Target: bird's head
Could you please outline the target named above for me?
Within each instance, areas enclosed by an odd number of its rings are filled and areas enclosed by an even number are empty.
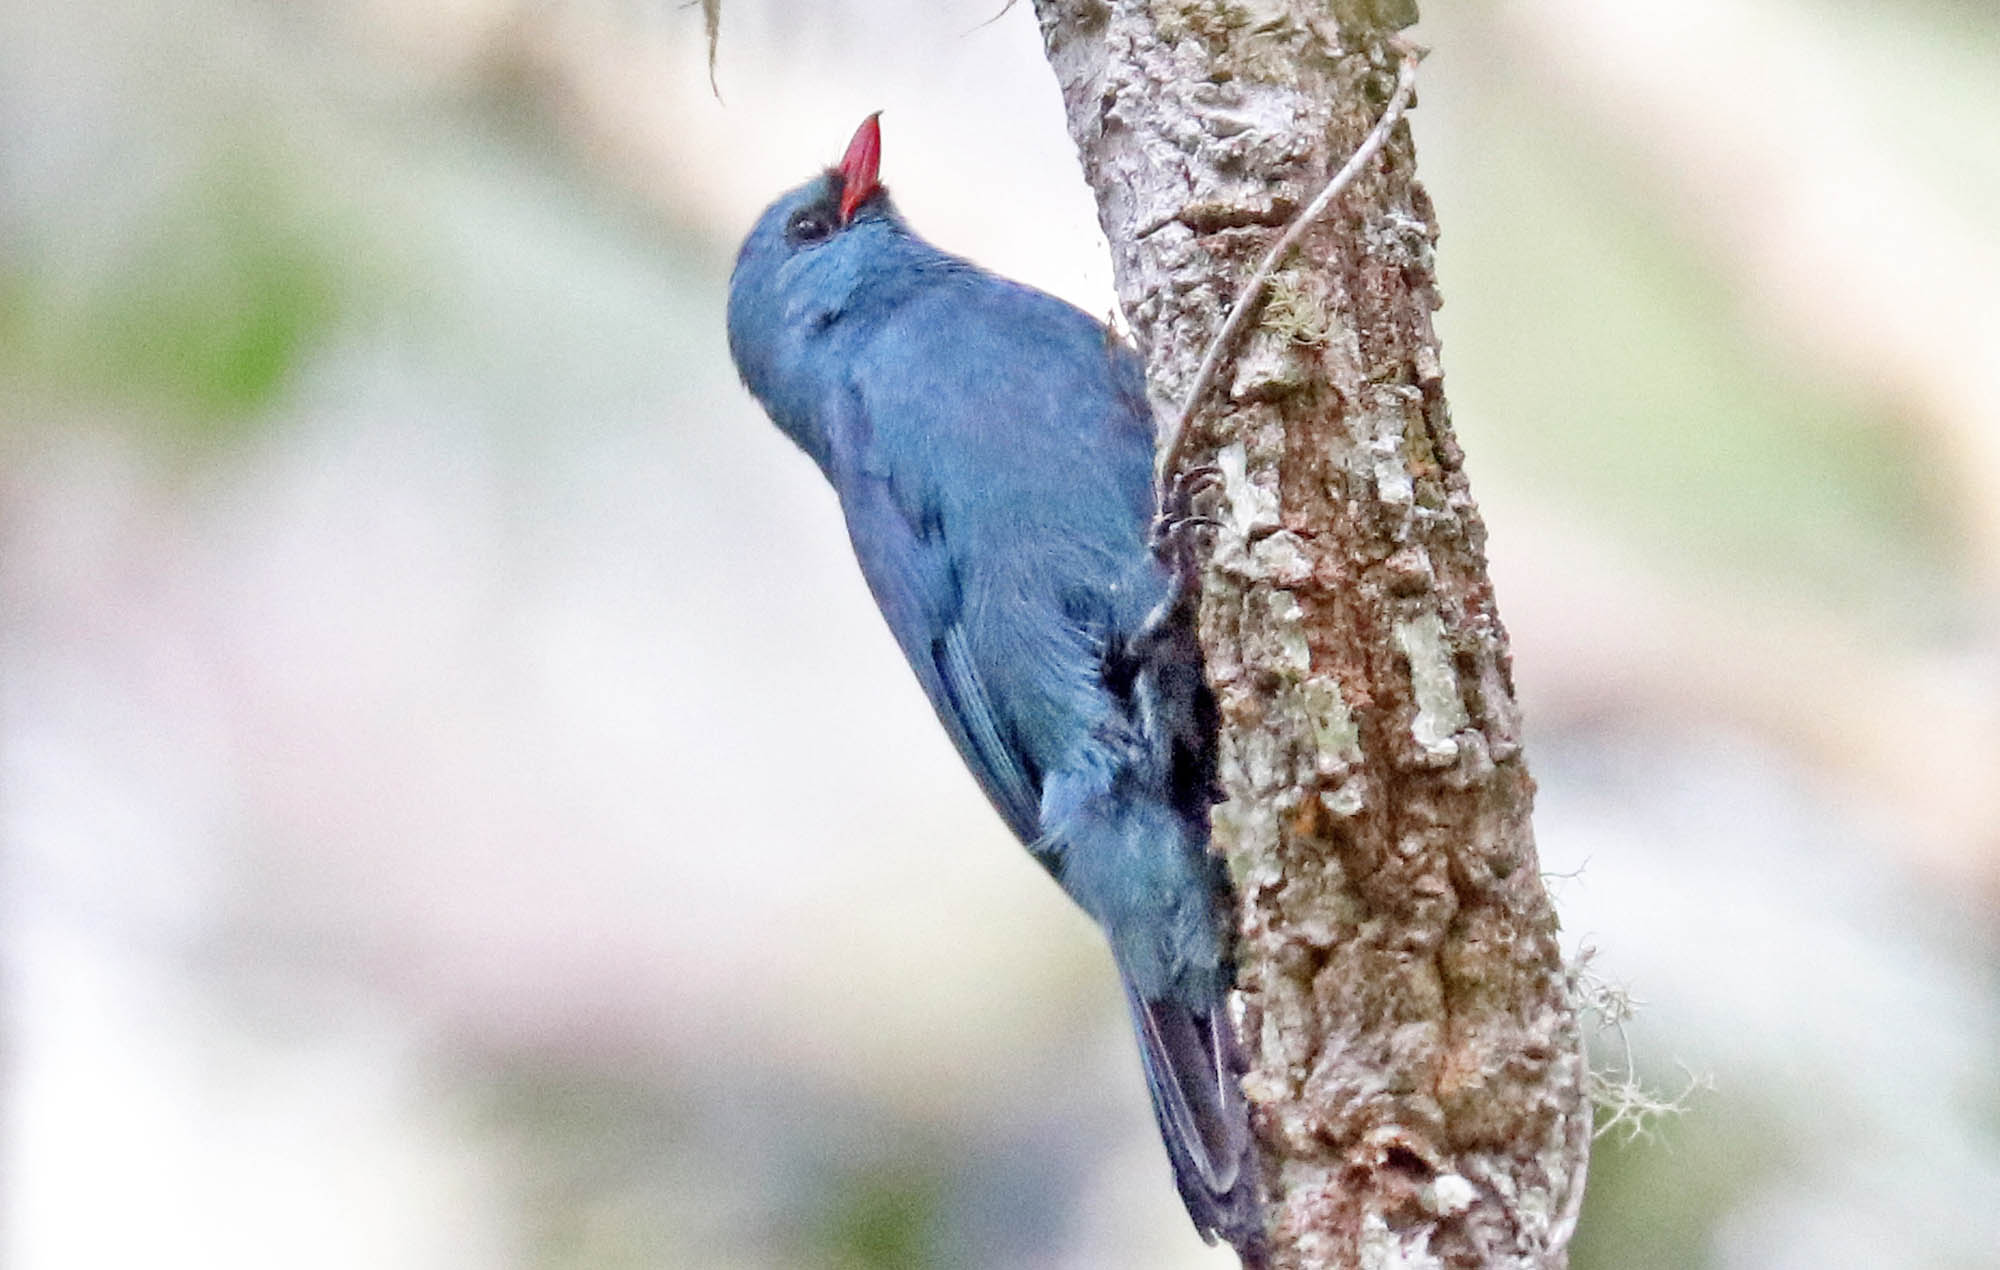
[[[909,236],[878,178],[881,144],[878,116],[870,114],[856,130],[839,165],[775,200],[762,214],[739,251],[730,286],[728,328],[731,353],[746,384],[787,431],[797,435],[795,396],[812,390],[804,381],[824,370],[814,357],[843,315],[885,299],[914,239]]]

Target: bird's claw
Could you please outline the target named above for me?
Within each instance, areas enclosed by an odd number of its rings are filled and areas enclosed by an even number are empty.
[[[1195,562],[1191,530],[1220,530],[1224,522],[1213,516],[1197,513],[1194,509],[1197,500],[1218,488],[1223,480],[1222,470],[1212,463],[1187,468],[1173,474],[1163,491],[1160,510],[1150,528],[1149,545],[1154,554],[1184,572],[1192,571]]]
[[[1222,468],[1214,463],[1191,466],[1176,472],[1170,479],[1163,504],[1168,512],[1187,510],[1196,498],[1220,486],[1225,478]]]
[[[1194,529],[1220,530],[1226,522],[1213,516],[1190,514],[1168,516],[1164,515],[1156,519],[1152,527],[1150,541],[1156,553],[1163,551],[1179,542],[1182,536]]]

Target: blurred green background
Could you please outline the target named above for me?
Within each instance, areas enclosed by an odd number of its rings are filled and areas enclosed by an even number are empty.
[[[728,0],[713,96],[697,9],[643,0],[109,0],[86,8],[0,0],[0,940],[6,983],[2,1263],[11,1267],[1222,1267],[1178,1211],[1106,962],[1091,932],[1008,839],[948,749],[865,595],[827,490],[734,382],[721,335],[730,253],[760,205],[833,159],[864,112],[884,108],[885,178],[929,237],[1102,313],[1111,305],[1105,254],[1027,6],[977,0]],[[1439,215],[1448,389],[1485,513],[1541,790],[1537,827],[1572,949],[1643,1004],[1598,1061],[1686,1104],[1648,1139],[1599,1141],[1577,1267],[1995,1267],[2000,1253],[2000,9],[1974,0],[1494,0],[1431,7],[1416,135]]]

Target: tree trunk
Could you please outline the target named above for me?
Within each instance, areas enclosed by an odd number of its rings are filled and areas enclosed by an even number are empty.
[[[1229,360],[1184,452],[1221,469],[1219,531],[1203,575],[1199,630],[1222,711],[1223,801],[1214,812],[1215,840],[1238,882],[1243,1030],[1263,1165],[1272,1264],[1278,1267],[1562,1266],[1580,1200],[1590,1131],[1585,1062],[1552,907],[1538,870],[1507,643],[1485,569],[1482,526],[1450,424],[1435,333],[1434,220],[1401,125],[1275,277],[1258,320]],[[1120,298],[1162,400],[1179,403],[1235,292],[1266,249],[1371,130],[1396,79],[1395,31],[1416,17],[1409,0],[1036,0],[1045,42],[1112,250]]]

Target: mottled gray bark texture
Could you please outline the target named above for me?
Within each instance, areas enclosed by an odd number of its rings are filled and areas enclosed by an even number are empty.
[[[1552,907],[1538,868],[1507,643],[1486,572],[1481,524],[1449,420],[1434,329],[1433,211],[1416,177],[1409,131],[1404,125],[1288,261],[1190,437],[1188,458],[1220,467],[1219,530],[1202,579],[1201,636],[1222,709],[1224,802],[1215,810],[1215,838],[1239,886],[1239,977],[1275,1267],[1561,1267],[1580,1200],[1590,1132],[1585,1059]],[[1045,41],[1113,254],[1120,297],[1170,418],[1234,293],[1263,252],[1372,128],[1396,80],[1395,32],[1416,17],[1407,0],[1036,0]]]

